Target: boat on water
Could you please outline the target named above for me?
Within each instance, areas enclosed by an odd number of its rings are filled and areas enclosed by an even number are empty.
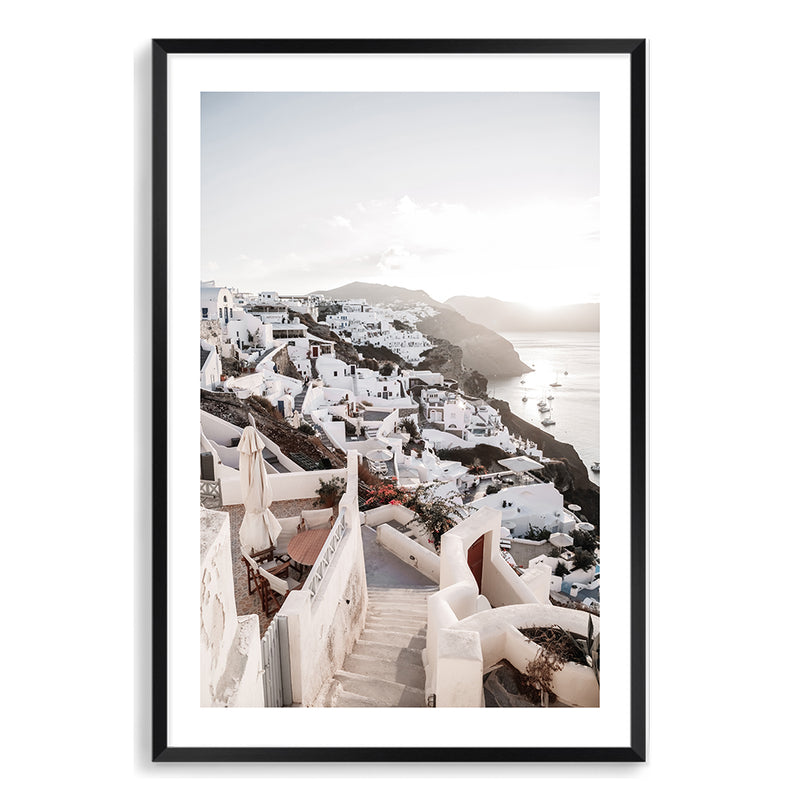
[[[561,385],[558,381],[558,380],[557,376],[555,380],[553,383],[549,384],[552,387],[560,387]]]
[[[528,400],[527,396],[523,396],[522,401],[523,402],[527,402]]]
[[[547,418],[541,421],[541,425],[547,426],[556,424],[555,421],[549,418]]]
[[[592,472],[599,473],[600,471],[600,463],[596,461],[594,461],[590,468]]]
[[[547,400],[551,401],[555,398],[554,397],[552,394],[547,396]]]

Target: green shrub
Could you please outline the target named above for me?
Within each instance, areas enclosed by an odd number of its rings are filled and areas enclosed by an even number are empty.
[[[529,523],[528,530],[524,536],[526,539],[539,542],[546,540],[550,535],[546,528],[539,528]]]
[[[418,439],[420,434],[417,426],[412,417],[407,417],[400,422],[400,427],[406,431],[412,439]]]
[[[334,477],[327,480],[320,479],[320,486],[316,491],[319,497],[315,504],[324,507],[333,507],[338,504],[346,489],[346,481],[342,478]]]
[[[575,549],[575,553],[573,561],[575,568],[583,570],[588,570],[596,564],[596,557],[591,551],[582,549]]]
[[[596,532],[592,531],[583,531],[576,529],[571,533],[574,547],[592,552],[593,553],[597,549],[599,542]]]
[[[408,507],[415,511],[414,521],[419,521],[425,526],[433,542],[438,548],[442,535],[448,531],[468,515],[462,504],[455,501],[460,498],[457,492],[453,492],[443,497],[434,493],[436,484],[417,488],[406,503]]]

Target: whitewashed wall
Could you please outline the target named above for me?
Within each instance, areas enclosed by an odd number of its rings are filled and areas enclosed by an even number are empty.
[[[257,614],[237,617],[234,590],[230,540],[230,521],[227,513],[200,508],[200,595],[200,650],[201,690],[200,705],[205,706],[248,707],[263,707],[264,701],[261,673],[261,657],[259,623]]]
[[[341,666],[363,629],[367,611],[367,591],[357,494],[357,454],[353,453],[348,456],[348,489],[339,506],[344,515],[346,531],[314,597],[305,589],[290,593],[278,614],[287,618],[289,637],[293,702],[305,706],[312,705],[324,684]]]

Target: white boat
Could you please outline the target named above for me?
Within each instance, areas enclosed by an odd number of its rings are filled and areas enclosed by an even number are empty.
[[[561,385],[562,384],[558,383],[558,379],[557,376],[555,382],[551,383],[550,386],[553,387],[560,387]]]
[[[591,466],[590,468],[592,472],[599,473],[600,471],[600,466],[599,462],[595,461]]]
[[[554,397],[552,394],[547,396],[547,400],[551,401],[555,398]]]
[[[541,423],[542,425],[547,426],[556,424],[554,420],[553,420],[549,418],[542,420]]]

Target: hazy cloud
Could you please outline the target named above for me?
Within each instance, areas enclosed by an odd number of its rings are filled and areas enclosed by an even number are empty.
[[[351,220],[345,217],[339,215],[335,215],[329,222],[329,224],[336,228],[345,228],[352,231],[353,230]]]
[[[245,290],[311,291],[357,280],[377,280],[425,290],[440,301],[454,294],[492,295],[520,302],[534,293],[538,302],[581,302],[600,289],[599,98],[594,93],[251,93],[208,93],[202,100],[202,277]]]

